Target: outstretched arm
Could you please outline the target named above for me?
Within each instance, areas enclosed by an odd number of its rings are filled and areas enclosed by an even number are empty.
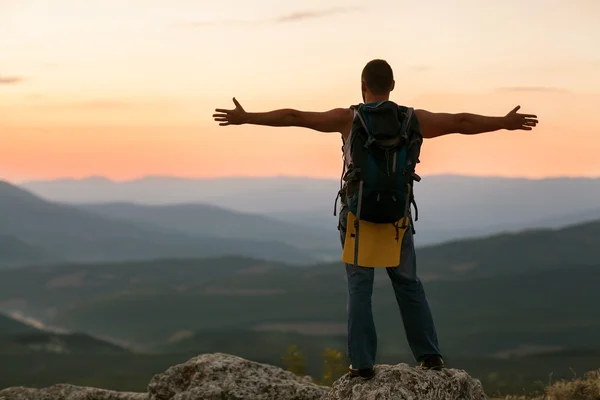
[[[509,130],[532,130],[538,123],[537,116],[529,114],[520,114],[516,112],[521,108],[518,106],[506,115],[501,117],[494,117],[465,113],[452,114],[446,113],[434,113],[424,110],[416,110],[415,112],[419,121],[424,138],[433,138],[453,133],[468,134],[477,134],[504,129]]]
[[[267,112],[255,113],[246,112],[237,100],[233,97],[233,101],[236,107],[232,110],[222,109],[216,109],[216,114],[213,115],[214,120],[218,122],[220,126],[248,124],[282,127],[303,127],[322,132],[338,132],[343,133],[350,129],[353,118],[353,111],[348,108],[338,108],[323,112],[308,112],[291,109],[281,109]]]

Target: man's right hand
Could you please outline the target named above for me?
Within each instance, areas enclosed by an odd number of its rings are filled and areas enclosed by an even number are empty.
[[[236,107],[232,110],[218,108],[214,110],[218,113],[213,115],[214,120],[218,122],[220,126],[235,125],[240,125],[248,122],[248,114],[243,108],[239,102],[234,97],[232,100]]]
[[[536,115],[528,114],[520,114],[516,112],[520,109],[520,106],[517,106],[504,117],[504,129],[509,130],[531,130],[537,125],[538,121]]]

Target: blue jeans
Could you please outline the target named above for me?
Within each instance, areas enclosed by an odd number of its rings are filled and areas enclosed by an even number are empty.
[[[391,281],[402,319],[408,342],[414,357],[418,363],[430,355],[440,355],[437,335],[429,305],[421,282],[416,273],[416,257],[412,231],[409,226],[403,238],[400,265],[396,267],[385,268]],[[375,268],[356,267],[350,264],[346,264],[348,291],[347,311],[348,315],[348,356],[353,367],[359,369],[370,368],[374,367],[377,348],[377,336],[373,318],[371,301]],[[339,228],[343,247],[345,239],[348,209],[344,206],[340,212]]]

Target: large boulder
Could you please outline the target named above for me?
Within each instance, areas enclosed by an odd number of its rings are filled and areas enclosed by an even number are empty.
[[[171,367],[163,373],[155,375],[148,386],[148,390],[151,400],[322,400],[330,388],[317,385],[308,377],[301,377],[277,367],[250,361],[236,356],[216,353],[201,355],[191,359],[185,363]]]
[[[63,384],[59,384],[51,387],[39,389],[20,387],[16,387],[0,390],[0,400],[148,400],[148,394],[144,393],[139,393],[119,392],[86,387],[81,387]]]
[[[396,365],[377,365],[375,369],[376,373],[375,377],[367,381],[357,377],[351,379],[347,373],[334,383],[325,400],[484,400],[488,399],[479,380],[470,377],[465,371],[452,369],[445,369],[441,371],[427,371],[412,367],[406,364]]]

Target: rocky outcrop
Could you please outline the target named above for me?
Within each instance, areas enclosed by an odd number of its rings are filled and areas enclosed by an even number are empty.
[[[137,393],[119,392],[99,389],[86,387],[81,387],[70,385],[60,384],[51,387],[40,389],[17,387],[0,390],[0,400],[148,400],[148,393]]]
[[[217,353],[203,355],[193,358],[187,362],[170,368],[163,373],[154,376],[148,387],[151,400],[269,400],[273,399],[282,400],[322,400],[329,388],[314,384],[309,377],[299,377],[290,372],[274,366],[249,361],[239,357]]]
[[[350,378],[347,374],[335,382],[331,390],[324,400],[458,400],[484,400],[488,399],[479,380],[470,377],[464,370],[447,369],[440,371],[427,371],[412,367],[406,364],[397,365],[379,365],[375,367],[376,374],[374,378],[367,381],[357,378]]]
[[[308,377],[300,377],[274,366],[249,361],[239,357],[218,353],[200,355],[154,376],[149,384],[147,393],[126,393],[68,385],[58,385],[47,388],[37,389],[18,387],[0,390],[0,400],[360,400],[487,400],[480,382],[461,370],[423,371],[404,364],[392,365],[377,365],[374,379],[366,381],[346,375],[335,382],[332,388],[317,385]]]

